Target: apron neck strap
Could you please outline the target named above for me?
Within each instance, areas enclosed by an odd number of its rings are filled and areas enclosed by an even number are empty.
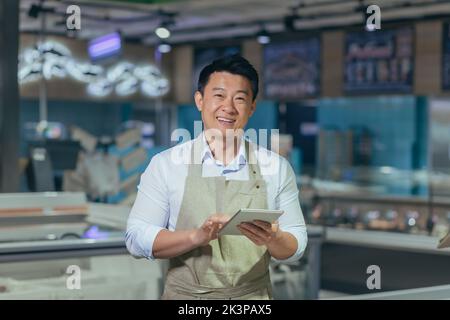
[[[249,173],[249,177],[253,178],[254,179],[262,179],[262,177],[260,171],[260,166],[259,168],[257,157],[255,157],[255,151],[253,147],[249,141],[244,139],[245,142],[246,156],[248,167]]]
[[[195,140],[194,138],[194,142],[192,145],[191,154],[188,171],[188,175],[191,176],[202,177],[202,161],[201,157],[203,148],[202,138],[202,134],[200,134]]]

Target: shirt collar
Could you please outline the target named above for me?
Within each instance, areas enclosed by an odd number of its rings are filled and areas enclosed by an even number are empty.
[[[228,164],[227,168],[233,170],[238,170],[247,163],[246,155],[245,150],[245,138],[241,137],[240,145],[238,153],[236,157]],[[205,133],[204,135],[204,131],[201,136],[202,142],[202,158],[201,156],[202,163],[215,164],[224,167],[223,163],[220,161],[213,158],[212,152],[206,140]]]

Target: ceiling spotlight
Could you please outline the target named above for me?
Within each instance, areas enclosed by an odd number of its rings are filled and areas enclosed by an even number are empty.
[[[299,17],[298,10],[305,6],[304,5],[303,3],[296,6],[292,6],[288,9],[290,9],[290,13],[286,15],[283,19],[283,21],[284,27],[286,31],[295,31],[295,23],[298,18],[299,20]]]
[[[376,25],[374,24],[367,24],[366,22],[365,26],[365,30],[369,32],[372,32],[376,30]]]
[[[158,45],[157,50],[161,53],[167,53],[171,51],[171,45],[165,42],[163,42]]]
[[[45,7],[43,5],[44,0],[41,0],[39,4],[31,4],[27,13],[29,17],[34,18],[38,18],[41,13],[45,14],[46,13],[53,13],[55,12],[55,8]]]
[[[155,30],[155,34],[161,39],[165,39],[169,38],[171,34],[169,30],[164,26],[160,26]]]
[[[28,14],[29,17],[36,18],[38,17],[40,12],[42,11],[42,5],[32,4],[29,9]]]
[[[371,32],[376,31],[376,25],[372,23],[368,23],[371,16],[371,14],[367,12],[368,7],[365,5],[363,0],[359,0],[359,5],[355,7],[355,11],[361,13],[362,13],[362,19],[364,27],[364,28],[367,32]]]
[[[270,43],[270,36],[268,32],[263,28],[260,32],[257,33],[257,39],[258,43],[262,44],[263,45]]]
[[[298,17],[297,15],[293,14],[294,15],[289,15],[284,17],[284,26],[287,31],[295,31],[295,22]]]

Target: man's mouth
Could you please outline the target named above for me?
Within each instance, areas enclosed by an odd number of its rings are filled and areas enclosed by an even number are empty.
[[[216,117],[216,118],[219,122],[224,124],[226,125],[230,125],[234,124],[236,120],[232,119],[228,119],[223,117]]]

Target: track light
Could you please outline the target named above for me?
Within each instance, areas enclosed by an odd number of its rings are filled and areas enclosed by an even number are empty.
[[[365,5],[363,0],[360,0],[358,5],[355,10],[361,13],[364,26],[364,29],[369,32],[376,31],[376,25],[368,23],[369,19],[371,16],[372,15],[368,13],[367,10],[368,7]]]
[[[257,33],[257,39],[258,43],[262,44],[263,45],[270,43],[271,38],[270,37],[269,33],[263,28],[262,30]]]
[[[28,14],[29,17],[36,18],[38,17],[40,12],[44,10],[43,9],[41,5],[33,4],[32,4],[29,9]]]
[[[46,13],[53,13],[55,12],[55,8],[48,7],[44,7],[43,4],[43,2],[45,1],[41,0],[39,4],[31,4],[28,11],[28,16],[32,18],[38,18],[41,13],[45,14]]]
[[[365,22],[365,30],[369,32],[371,32],[376,30],[376,25],[372,24],[366,24]]]
[[[295,22],[298,17],[296,14],[292,14],[284,17],[284,26],[287,31],[295,31]]]
[[[161,53],[167,53],[171,51],[171,45],[166,42],[162,42],[158,45],[157,50]]]
[[[160,26],[155,30],[155,34],[161,39],[165,39],[169,38],[171,34],[169,29],[168,28],[164,26]]]
[[[304,4],[300,4],[300,5],[290,7],[290,13],[283,18],[283,22],[285,30],[287,31],[291,31],[291,32],[296,30],[295,25],[296,20],[299,18],[298,11],[300,8],[304,7]]]

